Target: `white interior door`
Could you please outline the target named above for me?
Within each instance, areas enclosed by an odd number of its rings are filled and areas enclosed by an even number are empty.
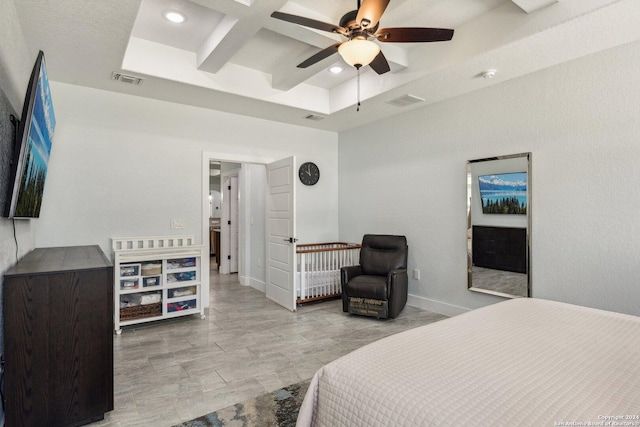
[[[238,273],[239,257],[239,225],[239,185],[238,178],[239,168],[234,170],[226,171],[221,174],[222,203],[220,249],[221,249],[219,270],[220,274]]]
[[[291,311],[296,311],[295,268],[295,175],[295,156],[267,164],[267,181],[268,185],[266,223],[267,244],[266,253],[267,264],[266,279],[266,296]]]
[[[229,231],[229,273],[238,273],[239,236],[240,223],[239,218],[239,196],[238,175],[230,176],[230,196],[229,200],[230,206],[230,215],[229,215],[231,223]]]

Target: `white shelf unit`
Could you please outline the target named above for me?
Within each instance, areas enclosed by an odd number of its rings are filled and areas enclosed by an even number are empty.
[[[121,334],[121,327],[129,325],[189,315],[199,314],[201,318],[205,319],[201,283],[203,246],[193,244],[194,240],[193,236],[167,236],[157,237],[112,238],[112,245],[114,256],[114,329],[117,334]]]

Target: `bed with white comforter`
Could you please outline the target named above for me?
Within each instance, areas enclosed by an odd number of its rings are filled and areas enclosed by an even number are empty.
[[[514,426],[618,425],[640,426],[640,317],[538,299],[522,298],[502,302],[377,341],[336,360],[321,368],[314,376],[298,416],[298,426]]]

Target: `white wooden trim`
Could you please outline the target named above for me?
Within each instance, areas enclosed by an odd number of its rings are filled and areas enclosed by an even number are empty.
[[[153,236],[131,237],[124,237],[112,238],[112,251],[122,251],[146,249],[158,249],[171,248],[195,245],[195,239],[193,235],[184,235],[180,236]]]
[[[408,294],[407,305],[445,315],[451,317],[470,311],[470,309],[454,305],[449,304],[434,300],[415,295]]]

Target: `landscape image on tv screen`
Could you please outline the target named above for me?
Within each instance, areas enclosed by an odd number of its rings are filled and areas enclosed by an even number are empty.
[[[482,212],[485,214],[527,214],[527,172],[519,172],[517,173],[509,173],[486,175],[482,175],[478,177],[479,183],[479,189],[482,202]]]
[[[44,185],[47,173],[47,167],[51,148],[54,129],[56,125],[47,73],[42,52],[36,64],[39,70],[35,84],[35,94],[25,102],[30,102],[28,109],[31,114],[27,115],[23,130],[23,139],[26,135],[26,141],[22,143],[16,182],[17,197],[13,197],[15,202],[11,217],[19,217],[31,218],[39,216],[42,201]]]

